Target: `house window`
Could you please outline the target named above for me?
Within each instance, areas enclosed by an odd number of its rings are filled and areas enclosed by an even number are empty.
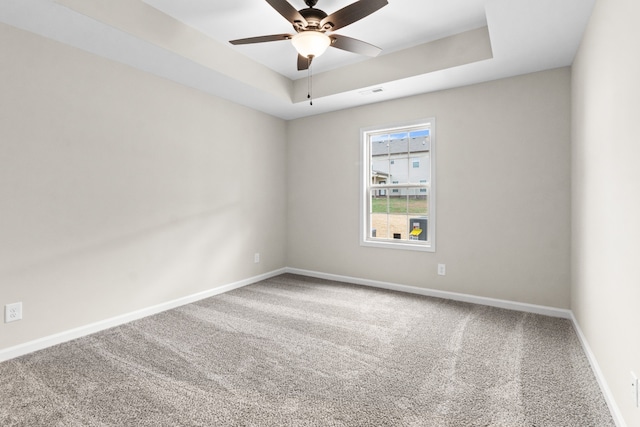
[[[435,123],[434,118],[395,126],[368,128],[361,131],[362,174],[361,183],[361,245],[368,246],[428,251],[435,252]],[[385,177],[384,182],[377,177]]]

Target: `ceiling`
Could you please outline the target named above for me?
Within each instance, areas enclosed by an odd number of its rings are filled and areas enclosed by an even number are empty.
[[[66,0],[1,0],[0,21],[203,91],[285,119],[292,119],[402,97],[570,65],[576,53],[595,0],[390,0],[388,5],[358,22],[338,30],[337,34],[359,39],[383,48],[379,57],[370,58],[331,48],[313,63],[313,107],[307,101],[307,71],[297,71],[295,49],[288,41],[232,46],[228,40],[255,36],[293,32],[292,26],[264,0]],[[353,2],[349,0],[319,0],[316,6],[329,14]],[[303,0],[289,0],[297,10],[306,7]]]
[[[390,0],[389,4],[365,18],[335,32],[342,35],[357,38],[382,48],[384,54],[468,30],[486,26],[485,7],[486,0],[448,0],[444,1],[406,0]],[[150,5],[201,31],[212,38],[223,43],[229,40],[255,36],[293,32],[293,27],[264,0],[237,0],[228,3],[208,0],[142,0]],[[296,70],[296,52],[290,42],[285,41],[247,46],[230,46],[235,50],[294,80],[306,76],[306,72]],[[319,73],[369,58],[337,49],[329,49],[314,65],[314,72]],[[319,0],[315,7],[329,14],[350,4],[356,0]],[[303,0],[288,0],[297,9],[307,8]]]

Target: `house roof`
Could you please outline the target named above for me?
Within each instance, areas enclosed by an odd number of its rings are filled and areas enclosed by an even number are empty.
[[[373,141],[371,145],[371,152],[372,156],[379,156],[393,154],[400,154],[409,152],[412,153],[426,152],[430,151],[430,142],[423,137],[418,138],[411,138],[393,139],[386,141],[383,140],[379,141]]]

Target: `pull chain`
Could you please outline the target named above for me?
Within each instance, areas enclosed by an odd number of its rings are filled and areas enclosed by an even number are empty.
[[[312,76],[311,63],[314,55],[310,55],[307,57],[308,61],[308,69],[307,67],[308,73],[308,94],[307,99],[308,97],[311,106],[313,105],[312,90]]]

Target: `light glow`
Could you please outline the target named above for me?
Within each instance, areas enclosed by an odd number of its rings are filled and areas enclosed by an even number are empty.
[[[331,43],[331,38],[322,32],[311,30],[300,32],[293,36],[291,42],[301,56],[307,58],[311,57],[316,58],[323,54]]]

